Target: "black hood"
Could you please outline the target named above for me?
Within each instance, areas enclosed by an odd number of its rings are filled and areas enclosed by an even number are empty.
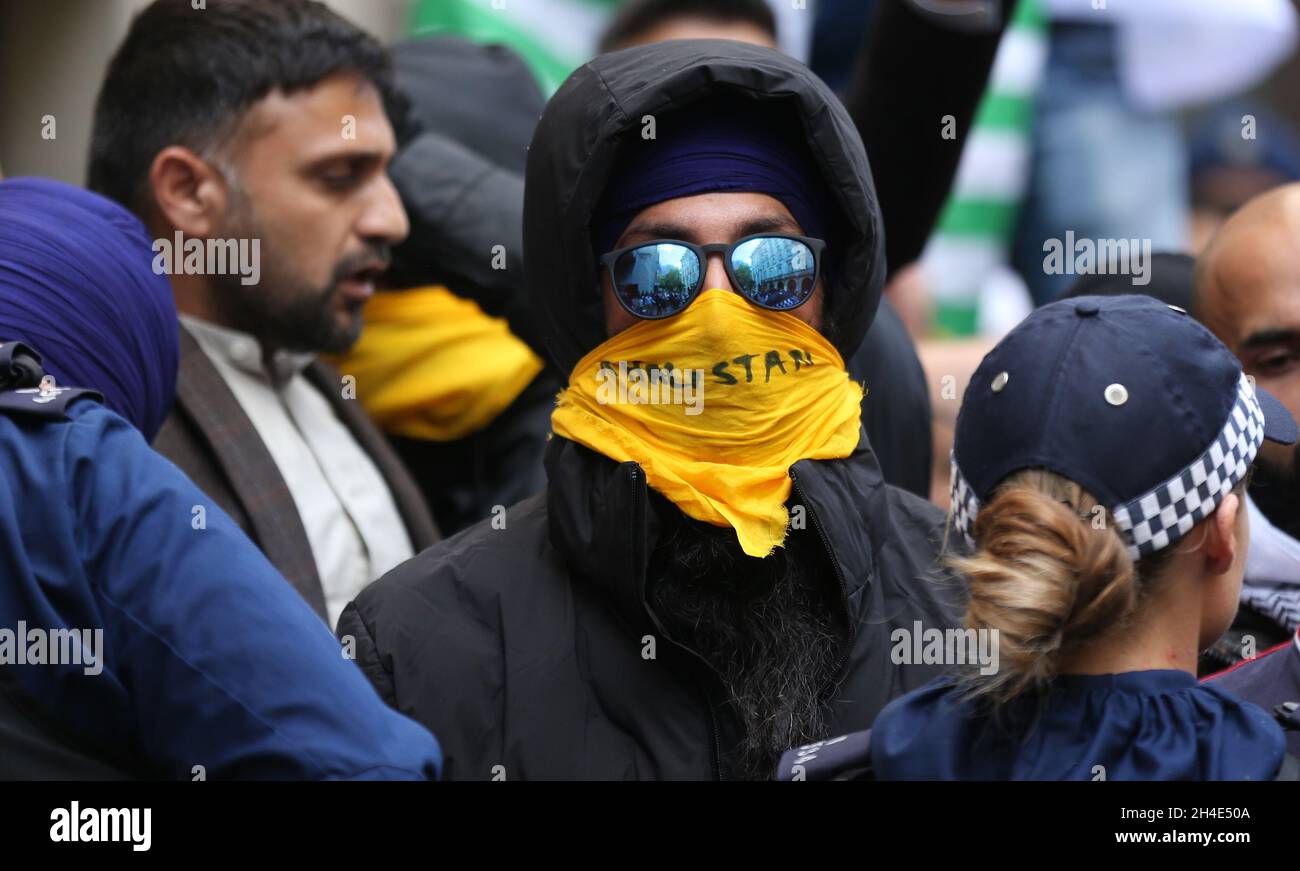
[[[838,98],[806,66],[776,51],[744,43],[722,40],[678,40],[631,48],[600,56],[575,71],[550,100],[534,134],[527,161],[524,218],[524,256],[529,294],[541,317],[551,357],[561,372],[568,374],[579,359],[605,339],[596,261],[587,226],[608,181],[623,134],[641,130],[645,116],[660,116],[704,98],[732,92],[737,99],[780,101],[773,119],[799,118],[810,150],[841,213],[830,218],[839,250],[828,253],[837,265],[827,291],[826,309],[834,330],[827,335],[846,359],[856,350],[875,316],[885,275],[882,223],[867,157],[857,130]]]
[[[431,131],[455,141],[495,165],[519,175],[523,172],[528,144],[546,100],[522,57],[504,45],[482,45],[455,36],[419,37],[398,43],[391,48],[396,84],[409,103],[409,118],[414,132]]]

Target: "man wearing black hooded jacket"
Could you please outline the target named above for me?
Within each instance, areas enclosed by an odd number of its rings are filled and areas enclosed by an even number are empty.
[[[955,626],[960,589],[936,568],[944,517],[935,507],[884,483],[874,454],[861,432],[841,360],[856,348],[876,312],[884,273],[881,221],[863,145],[842,105],[808,69],[777,52],[730,41],[665,42],[602,56],[575,72],[548,105],[529,151],[525,209],[525,260],[553,360],[579,393],[593,351],[621,338],[673,334],[676,318],[710,331],[699,305],[766,332],[786,330],[785,350],[765,358],[767,382],[805,376],[838,416],[833,438],[809,435],[829,427],[797,390],[778,393],[781,415],[764,406],[740,407],[730,419],[753,429],[755,445],[788,440],[805,446],[753,491],[784,493],[774,538],[770,504],[754,519],[747,489],[762,470],[740,466],[694,480],[691,466],[636,447],[675,437],[646,426],[639,442],[618,422],[627,409],[589,404],[587,418],[558,411],[547,455],[548,491],[409,560],[364,592],[343,614],[337,632],[384,698],[438,734],[445,750],[445,776],[454,779],[681,779],[766,777],[785,747],[866,726],[890,699],[936,676],[936,667],[894,662],[898,631]],[[738,186],[638,202],[630,219],[611,218],[627,200],[626,190],[659,171],[644,140],[647,122],[671,133],[678,110],[718,105],[798,141],[799,159],[769,160],[766,172],[802,166],[808,191]],[[597,259],[609,251],[643,244],[647,236],[713,246],[698,276],[683,267],[675,280],[697,288],[688,307],[660,320],[635,322],[635,300],[613,286]],[[736,242],[760,232],[812,238],[815,225],[826,239],[815,282],[782,284],[801,297],[797,307],[763,296],[776,315],[730,293],[755,275],[735,269]],[[706,382],[706,416],[726,384],[761,370],[750,360]],[[817,346],[816,358],[788,348]],[[701,447],[699,461],[718,461]]]

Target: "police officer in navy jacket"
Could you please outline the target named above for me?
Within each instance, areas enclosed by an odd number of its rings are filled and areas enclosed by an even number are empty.
[[[48,180],[16,179],[0,182],[0,779],[208,778],[436,778],[441,762],[440,746],[426,730],[385,706],[321,621],[226,515],[178,469],[148,446],[170,405],[177,359],[176,317],[166,276],[153,273],[151,248],[143,227],[130,213],[94,194]]]
[[[998,655],[973,662],[966,637],[947,642],[953,672],[891,702],[864,733],[802,747],[783,758],[779,779],[869,774],[878,779],[953,780],[1053,779],[1116,780],[1295,780],[1296,766],[1274,712],[1232,694],[1246,679],[1197,684],[1197,657],[1229,627],[1238,606],[1249,533],[1243,497],[1249,470],[1265,438],[1285,445],[1297,441],[1297,425],[1282,405],[1245,377],[1235,356],[1179,307],[1131,295],[1067,299],[1037,310],[990,351],[971,379],[957,422],[952,460],[952,534],[971,545],[972,553],[951,560],[970,586],[965,625]]]

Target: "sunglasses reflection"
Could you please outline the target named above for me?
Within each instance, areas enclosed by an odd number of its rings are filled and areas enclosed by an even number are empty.
[[[698,246],[676,241],[654,242],[632,248],[618,255],[612,269],[614,286],[621,302],[632,313],[643,318],[663,318],[683,311],[700,291],[704,276],[704,258],[709,250],[725,250],[727,271],[735,290],[760,307],[786,311],[802,304],[812,295],[817,275],[817,256],[807,243],[794,237],[766,236],[742,240],[731,245]]]

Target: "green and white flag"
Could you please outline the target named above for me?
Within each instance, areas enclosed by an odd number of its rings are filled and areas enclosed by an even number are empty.
[[[517,51],[529,66],[548,98],[572,71],[595,56],[598,38],[620,4],[620,0],[417,0],[409,31],[414,35],[445,33],[459,35],[480,43],[502,43]],[[767,0],[776,18],[780,49],[802,61],[807,60],[811,38],[814,0]]]
[[[410,30],[414,36],[444,33],[456,34],[481,43],[502,43],[517,51],[529,66],[547,96],[553,93],[570,73],[594,55],[598,37],[613,10],[619,5],[617,0],[419,0],[415,6]]]
[[[931,284],[935,302],[936,329],[940,335],[971,335],[977,331],[981,291],[1006,265],[1016,226],[1017,214],[1028,183],[1031,139],[1035,102],[1046,62],[1048,26],[1038,0],[1020,0],[999,47],[986,92],[979,106],[961,158],[951,193],[923,256],[924,271]]]

